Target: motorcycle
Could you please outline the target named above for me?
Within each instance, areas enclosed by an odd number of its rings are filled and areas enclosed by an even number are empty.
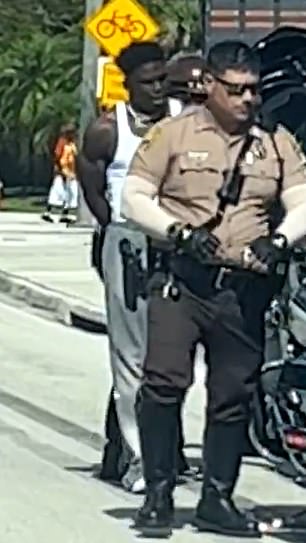
[[[301,484],[306,484],[306,249],[304,250],[295,250],[291,261],[287,284],[284,291],[280,297],[274,299],[266,316],[266,344],[265,363],[262,368],[259,386],[254,399],[253,408],[253,414],[249,428],[249,438],[257,453],[276,467],[283,474],[292,477]]]
[[[286,286],[280,296],[274,299],[266,316],[266,343],[265,362],[262,368],[259,386],[254,399],[253,413],[249,428],[249,436],[252,446],[258,454],[272,464],[281,473],[291,477],[298,483],[306,485],[306,245],[295,248],[292,255]],[[301,121],[301,111],[306,111],[306,31],[294,28],[281,28],[256,44],[255,49],[261,54],[263,90],[262,88],[263,111],[277,122],[281,122],[293,133],[299,142],[302,150],[306,151],[306,124]]]

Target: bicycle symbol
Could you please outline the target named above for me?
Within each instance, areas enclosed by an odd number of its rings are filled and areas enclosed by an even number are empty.
[[[131,14],[123,15],[117,15],[118,11],[116,9],[110,19],[103,19],[98,23],[97,28],[97,32],[101,38],[105,39],[109,39],[113,37],[118,29],[123,33],[127,33],[132,41],[140,41],[145,35],[147,31],[146,25],[142,21],[134,19]]]

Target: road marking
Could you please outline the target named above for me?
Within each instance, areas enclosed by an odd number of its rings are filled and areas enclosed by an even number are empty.
[[[96,463],[100,461],[100,452],[91,447],[70,437],[61,434],[40,423],[33,420],[33,419],[19,413],[12,409],[1,404],[0,407],[0,419],[10,426],[25,432],[32,440],[41,445],[49,445],[57,448],[61,451],[71,456],[77,457],[88,464]]]
[[[53,238],[43,239],[43,236],[37,236],[36,240],[34,237],[16,238],[5,238],[0,236],[0,246],[9,248],[20,247],[38,247],[36,246],[53,247],[64,246],[79,247],[80,245],[91,247],[91,240],[83,240],[80,244],[80,239],[71,237],[72,238],[61,238],[57,236]]]
[[[61,271],[53,270],[24,270],[17,272],[17,270],[13,273],[18,273],[18,276],[22,277],[26,276],[30,278],[39,277],[43,278],[45,277],[55,279],[64,278],[62,279],[77,280],[78,278],[89,279],[95,279],[99,282],[96,272],[90,268],[87,270],[82,269],[80,270],[59,270]]]

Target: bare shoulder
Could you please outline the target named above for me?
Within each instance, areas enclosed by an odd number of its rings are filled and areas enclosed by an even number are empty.
[[[96,119],[89,124],[84,134],[82,150],[87,159],[91,161],[104,160],[108,160],[111,156],[116,140],[116,110],[110,110],[109,111],[105,111]]]
[[[85,132],[85,136],[90,137],[94,137],[103,133],[111,132],[116,124],[116,109],[111,110],[103,111],[98,118],[91,122],[88,126]]]

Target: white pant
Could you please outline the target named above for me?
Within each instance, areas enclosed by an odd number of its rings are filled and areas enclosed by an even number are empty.
[[[48,205],[56,207],[63,207],[67,209],[76,209],[78,206],[78,183],[76,179],[73,179],[66,182],[63,179],[61,175],[56,175],[51,186],[48,197]]]
[[[147,303],[142,299],[138,299],[138,308],[136,312],[131,312],[125,305],[123,287],[123,268],[119,245],[121,239],[126,238],[130,241],[133,247],[142,249],[145,261],[147,248],[146,237],[139,231],[134,231],[127,228],[124,223],[121,225],[117,223],[108,225],[106,232],[103,249],[103,266],[108,325],[108,333],[110,345],[110,355],[115,393],[116,406],[120,429],[127,444],[135,459],[141,459],[141,454],[139,436],[135,410],[136,395],[141,383],[142,369],[146,351],[147,335]]]

